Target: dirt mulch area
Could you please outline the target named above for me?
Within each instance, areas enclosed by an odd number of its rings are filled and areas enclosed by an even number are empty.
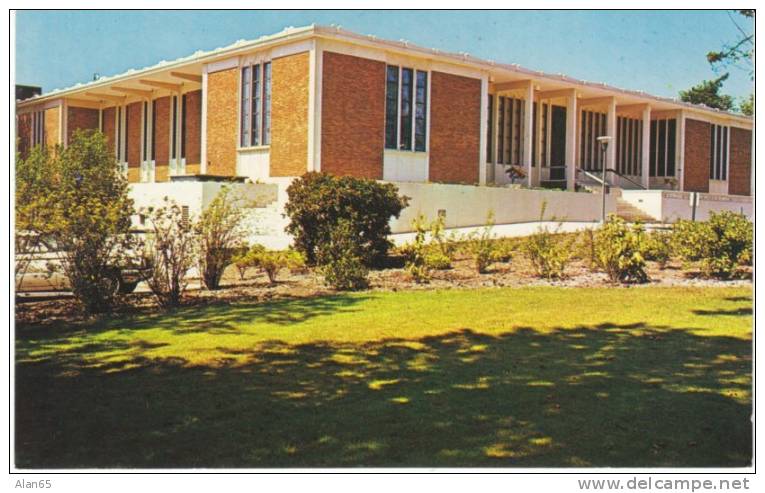
[[[649,283],[637,285],[613,286],[603,272],[593,272],[586,261],[575,260],[566,268],[567,276],[557,281],[537,278],[531,264],[523,257],[518,255],[508,263],[494,263],[486,274],[477,273],[471,260],[464,258],[456,260],[451,269],[433,272],[430,282],[423,284],[414,283],[403,267],[403,259],[392,258],[390,267],[370,272],[370,291],[465,289],[488,287],[554,286],[565,287],[611,287],[638,288],[654,286],[751,286],[752,270],[747,268],[738,279],[728,280],[702,279],[696,273],[683,271],[679,263],[671,263],[663,269],[653,262],[648,263]],[[212,291],[191,287],[187,293],[185,304],[190,305],[252,303],[317,296],[337,293],[330,288],[326,287],[318,274],[311,272],[292,273],[285,270],[280,272],[277,284],[271,285],[264,273],[254,270],[249,271],[243,281],[233,267],[225,273],[222,290]],[[83,314],[72,298],[56,299],[16,303],[16,321],[21,324],[45,325],[63,322],[70,323],[83,322],[94,319]],[[155,313],[158,309],[152,295],[144,292],[127,295],[116,311],[118,315],[142,315]],[[192,286],[198,286],[198,282],[191,281]]]

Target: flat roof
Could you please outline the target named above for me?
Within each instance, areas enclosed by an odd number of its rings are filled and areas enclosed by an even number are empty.
[[[643,91],[620,88],[603,83],[581,80],[562,74],[554,74],[526,68],[516,64],[511,64],[478,58],[466,53],[455,53],[416,45],[404,40],[396,41],[379,38],[373,35],[364,35],[335,26],[312,25],[300,27],[288,27],[274,34],[262,36],[252,40],[239,40],[229,45],[206,51],[198,51],[188,56],[169,61],[161,61],[157,64],[140,69],[131,69],[116,75],[104,77],[85,83],[78,83],[70,87],[54,90],[17,103],[21,106],[27,106],[51,99],[70,96],[85,91],[109,86],[116,83],[190,65],[202,64],[269,46],[287,43],[306,38],[323,37],[375,47],[385,50],[393,50],[416,56],[432,59],[437,59],[490,72],[500,72],[509,73],[530,79],[576,88],[612,93],[649,103],[653,102],[669,105],[675,109],[688,109],[716,116],[728,117],[751,124],[753,118],[742,114],[720,110],[703,105],[684,102],[678,99],[653,95]]]

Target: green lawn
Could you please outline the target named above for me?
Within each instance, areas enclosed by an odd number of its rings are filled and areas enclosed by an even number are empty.
[[[184,309],[171,314],[133,317],[81,326],[18,327],[16,346],[16,459],[18,467],[494,466],[742,466],[750,464],[752,443],[751,411],[752,295],[751,288],[538,288],[362,293],[258,304],[219,305]]]

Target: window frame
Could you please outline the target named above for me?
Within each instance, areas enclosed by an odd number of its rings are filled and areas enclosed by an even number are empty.
[[[421,69],[414,66],[407,66],[390,63],[386,64],[385,79],[385,93],[384,136],[383,140],[384,146],[384,151],[390,151],[425,154],[429,152],[430,148],[429,140],[430,134],[430,105],[432,72],[428,69]],[[405,70],[411,71],[411,84],[408,121],[408,147],[402,147],[406,142],[404,138],[404,130],[405,117],[402,112],[403,106],[403,75]],[[417,133],[418,122],[417,109],[421,103],[423,109],[421,121],[424,128],[424,133],[421,146],[418,146]],[[424,100],[419,102],[418,82],[420,74],[424,74]],[[391,69],[395,69],[396,77],[395,83],[396,87],[395,98],[391,98],[391,90],[393,81],[388,80],[392,74]],[[393,129],[392,122],[395,122],[395,146],[390,145]],[[394,111],[392,116],[389,112],[389,102],[394,103]]]
[[[729,182],[730,158],[730,126],[710,123],[710,145],[709,168],[709,181]]]
[[[266,149],[270,147],[271,135],[272,59],[261,59],[239,64],[238,103],[238,141],[237,150]],[[244,75],[246,69],[249,73],[249,80],[247,86],[249,94],[245,98],[244,93],[245,84]],[[244,123],[246,115],[248,119],[246,129]],[[245,113],[245,104],[247,108],[247,116]]]

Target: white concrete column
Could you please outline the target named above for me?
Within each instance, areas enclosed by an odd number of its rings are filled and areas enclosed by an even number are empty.
[[[204,65],[202,73],[201,107],[201,122],[200,155],[200,173],[204,175],[207,173],[207,110],[208,81],[207,65]],[[239,135],[237,135],[237,142],[239,138]]]
[[[617,142],[618,138],[617,133],[617,121],[616,102],[615,98],[611,98],[607,106],[607,135],[611,137],[611,141],[608,146],[607,150],[606,161],[604,164],[603,176],[605,179],[606,175],[605,168],[616,169]],[[611,175],[611,182],[616,183],[617,181],[613,175]]]
[[[493,115],[492,146],[492,160],[488,179],[493,183],[496,183],[496,168],[498,161],[498,153],[499,145],[498,141],[499,135],[499,94],[495,93],[493,96],[493,105],[492,109]]]
[[[533,186],[532,165],[533,156],[532,152],[533,146],[533,116],[534,88],[533,81],[529,80],[524,90],[524,111],[523,134],[523,159],[522,163],[525,169],[527,179],[526,183],[528,187]]]
[[[684,110],[679,112],[677,128],[678,134],[676,137],[677,147],[676,173],[678,176],[678,190],[684,191],[684,184],[685,168],[684,164],[685,156],[686,115]],[[730,144],[730,137],[728,141]],[[730,152],[728,154],[730,157]]]
[[[565,154],[566,170],[567,190],[574,191],[575,189],[577,141],[577,114],[578,110],[577,105],[577,97],[576,90],[572,89],[566,98],[567,102],[566,107],[566,137]]]
[[[541,160],[542,152],[542,123],[543,113],[542,100],[540,99],[536,101],[537,106],[536,125],[536,152],[534,158],[537,165],[533,168],[534,172],[534,176],[532,182],[532,186],[539,186],[541,182],[541,170],[542,164]]]
[[[488,73],[481,78],[481,101],[480,114],[479,163],[479,185],[486,185],[487,181],[487,174],[488,160],[486,159],[488,146],[487,136],[488,128],[488,100],[489,102],[488,89],[489,84],[488,77]]]
[[[650,105],[646,105],[642,112],[642,131],[641,154],[641,183],[646,189],[650,189],[650,144],[651,110]]]

